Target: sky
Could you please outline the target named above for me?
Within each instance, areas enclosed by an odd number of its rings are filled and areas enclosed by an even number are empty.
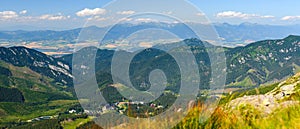
[[[112,14],[107,15],[111,10],[104,8],[109,5],[114,1],[108,0],[42,0],[5,0],[0,2],[0,29],[24,27],[25,26],[33,28],[58,29],[65,29],[78,28],[84,25],[87,20],[94,20],[109,23],[116,19],[116,17],[113,18]],[[300,1],[296,0],[274,1],[276,0],[197,0],[187,0],[202,12],[194,15],[206,16],[211,23],[223,23],[238,24],[248,22],[261,24],[282,25],[291,25],[300,23]],[[127,0],[126,4],[118,5],[128,7],[128,10],[120,10],[115,12],[115,15],[131,15],[136,14],[140,11],[138,7],[142,10],[143,6],[137,2],[128,2],[132,0]],[[175,8],[179,8],[182,6],[177,2],[170,2],[164,7]],[[160,9],[153,9],[169,15],[175,14],[175,12],[161,9],[163,6],[159,6]],[[142,2],[147,0],[138,0]],[[142,19],[146,21],[150,19]]]

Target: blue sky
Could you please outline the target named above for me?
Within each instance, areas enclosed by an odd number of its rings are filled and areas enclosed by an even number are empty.
[[[42,27],[62,28],[63,29],[81,27],[85,22],[85,21],[89,16],[103,20],[106,19],[102,14],[106,10],[101,10],[103,6],[112,1],[108,0],[42,0],[22,0],[24,1],[16,0],[6,0],[0,2],[0,29],[10,26],[17,26],[24,25]],[[263,24],[275,24],[288,25],[300,23],[300,9],[298,6],[300,5],[300,1],[294,0],[278,1],[274,0],[202,0],[188,0],[201,10],[208,17],[210,21],[222,23],[225,22],[233,24],[239,24],[245,22],[249,22]],[[131,14],[139,12],[134,10],[128,10],[123,13]],[[89,12],[90,15],[83,14],[79,16],[77,13],[81,11]],[[167,6],[176,6],[181,7],[176,2],[172,2]],[[134,2],[127,5],[138,6]],[[95,15],[101,15],[101,18],[96,16]],[[94,15],[93,11],[98,12]]]

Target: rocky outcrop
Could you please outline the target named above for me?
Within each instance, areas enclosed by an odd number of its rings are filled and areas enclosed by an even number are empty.
[[[249,105],[253,107],[264,114],[265,115],[267,115],[271,113],[275,110],[279,108],[282,108],[291,106],[297,104],[299,104],[299,101],[285,99],[288,98],[293,94],[297,92],[297,87],[300,83],[299,79],[300,75],[300,74],[296,74],[295,76],[279,84],[276,88],[271,91],[267,93],[262,95],[258,95],[244,96],[233,100],[226,105],[229,107],[229,110],[233,110],[238,109],[247,105]]]

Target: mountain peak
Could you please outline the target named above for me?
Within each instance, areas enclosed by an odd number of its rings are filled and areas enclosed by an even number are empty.
[[[300,40],[300,36],[294,35],[289,35],[289,36],[283,39],[284,40],[289,42],[300,41],[299,38]]]
[[[289,36],[284,39],[291,39],[298,38],[299,40],[300,36],[296,35],[289,35]]]

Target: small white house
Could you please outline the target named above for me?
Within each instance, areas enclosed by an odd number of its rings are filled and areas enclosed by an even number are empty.
[[[76,113],[76,110],[72,109],[74,110],[69,110],[70,115],[71,114]]]

